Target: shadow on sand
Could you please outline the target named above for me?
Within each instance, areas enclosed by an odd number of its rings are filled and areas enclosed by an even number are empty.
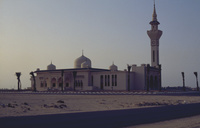
[[[86,112],[78,113],[62,114],[46,115],[34,116],[12,117],[8,117],[0,118],[0,127],[5,128],[9,127],[16,128],[14,127],[21,128],[55,128],[66,127],[71,128],[75,127],[100,128],[107,128],[105,127],[114,128],[132,126],[141,124],[152,123],[162,121],[175,119],[180,118],[193,116],[198,115],[200,114],[200,103],[195,103],[197,104],[188,104],[184,105],[168,106],[159,107],[143,108],[134,109],[122,110],[103,111],[91,112]]]

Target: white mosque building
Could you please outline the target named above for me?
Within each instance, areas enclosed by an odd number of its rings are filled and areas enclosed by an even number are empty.
[[[56,66],[51,63],[51,64],[47,66],[47,70],[42,70],[38,69],[34,72],[35,76],[35,86],[37,91],[58,90],[65,90],[63,91],[72,90],[86,91],[89,90],[118,90],[122,91],[143,90],[157,90],[161,89],[161,66],[159,63],[159,39],[162,35],[162,31],[157,29],[159,24],[160,24],[157,20],[157,16],[155,7],[155,3],[152,17],[152,21],[150,22],[151,28],[147,33],[151,41],[151,65],[147,64],[141,64],[140,66],[134,65],[127,66],[127,70],[118,70],[118,68],[114,63],[107,69],[92,68],[92,61],[88,58],[83,55],[78,58],[74,60],[74,68],[68,69],[56,69]],[[31,76],[31,87],[34,88],[34,80]]]

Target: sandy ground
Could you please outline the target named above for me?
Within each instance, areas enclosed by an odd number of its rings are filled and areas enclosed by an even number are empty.
[[[147,107],[155,107],[172,105],[187,104],[196,103],[200,103],[200,96],[180,96],[158,95],[54,95],[32,94],[0,94],[0,117],[22,116],[39,115],[52,114],[67,113],[71,113],[97,111],[115,110],[128,109]],[[133,126],[139,128],[146,127],[176,127],[200,127],[200,116],[193,117],[166,121],[152,124],[135,126]],[[184,122],[181,126],[179,122]]]
[[[0,117],[13,116],[37,115],[51,114],[66,113],[83,112],[94,111],[115,110],[124,109],[128,109],[144,107],[151,107],[167,105],[189,104],[192,103],[200,103],[200,97],[198,96],[170,96],[148,95],[48,95],[22,94],[0,94]]]

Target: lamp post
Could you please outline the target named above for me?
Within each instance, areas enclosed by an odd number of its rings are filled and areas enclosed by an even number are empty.
[[[33,85],[33,91],[36,92],[36,84],[35,79],[34,72],[30,72],[30,76],[31,74],[34,82]]]
[[[76,78],[77,72],[75,71],[73,71],[74,84],[74,90],[75,92],[75,88]]]
[[[159,91],[163,90],[162,89],[162,85],[161,76],[161,63],[159,66],[159,82],[160,86]]]
[[[184,72],[180,72],[182,73],[183,83],[183,91],[185,91],[185,83]]]
[[[198,73],[196,72],[194,72],[194,74],[196,77],[197,90],[198,91],[199,91],[198,80]]]
[[[150,66],[151,65],[147,64],[147,91],[149,91],[149,76]]]
[[[130,91],[130,72],[131,66],[127,64],[128,74],[128,91]]]
[[[64,70],[61,70],[62,83],[62,88],[61,86],[62,93],[64,91],[63,86],[64,88],[63,83],[63,78]]]
[[[21,81],[20,80],[21,72],[16,72],[16,74],[18,82],[18,91],[20,91],[21,87]]]

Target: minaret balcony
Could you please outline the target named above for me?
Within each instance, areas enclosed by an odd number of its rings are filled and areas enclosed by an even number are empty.
[[[154,25],[158,25],[161,24],[157,21],[152,21],[148,24]]]
[[[162,32],[163,31],[159,30],[154,31],[150,30],[148,31],[147,32],[147,33],[150,39],[153,40],[159,40],[162,34]]]

